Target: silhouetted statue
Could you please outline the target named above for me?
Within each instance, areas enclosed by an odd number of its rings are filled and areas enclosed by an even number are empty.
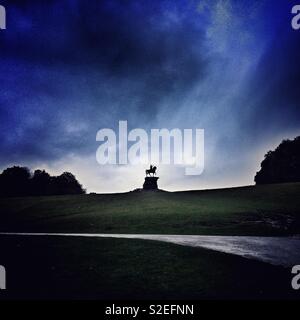
[[[155,178],[157,168],[156,166],[150,165],[150,169],[148,169],[144,172],[146,172],[145,182],[144,180],[143,189],[146,190],[158,190],[157,180],[160,178],[156,177]]]
[[[148,176],[149,175],[150,177],[152,172],[152,176],[156,175],[156,172],[157,168],[158,167],[150,165],[150,169],[148,169],[144,172],[146,172],[146,176]]]

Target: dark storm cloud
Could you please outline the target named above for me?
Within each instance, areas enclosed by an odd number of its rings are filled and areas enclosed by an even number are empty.
[[[300,66],[299,62],[300,42],[300,34],[292,29],[290,25],[290,15],[286,16],[282,15],[280,28],[276,28],[276,35],[264,54],[256,68],[255,72],[243,97],[238,103],[244,106],[244,110],[239,119],[244,130],[252,133],[248,136],[256,141],[263,133],[270,134],[287,130],[295,130],[300,128],[300,110],[299,106],[300,98]]]
[[[167,0],[148,1],[94,0],[4,1],[0,3],[6,6],[8,27],[0,36],[0,122],[2,133],[0,144],[0,166],[18,163],[39,163],[56,164],[60,161],[64,162],[63,170],[67,170],[70,163],[67,158],[74,155],[79,173],[85,176],[88,185],[98,169],[90,163],[81,165],[88,157],[93,158],[98,145],[95,140],[96,131],[104,127],[116,127],[119,120],[129,120],[129,127],[151,128],[174,127],[205,128],[206,165],[204,175],[193,179],[204,183],[227,184],[243,175],[250,184],[255,173],[255,165],[251,170],[258,147],[265,147],[276,133],[282,140],[286,133],[299,127],[299,42],[300,33],[291,30],[291,4],[285,0],[272,1],[244,0]],[[110,171],[111,184],[119,186],[113,179],[114,171]],[[176,181],[188,179],[171,173]],[[132,176],[128,170],[126,180]],[[107,174],[101,177],[107,180]]]
[[[204,75],[208,60],[201,51],[203,33],[190,15],[181,13],[184,4],[165,1],[150,3],[146,1],[9,1],[7,7],[9,26],[6,33],[1,34],[0,50],[2,63],[0,76],[3,83],[1,99],[1,122],[5,128],[4,137],[1,143],[2,158],[14,160],[20,158],[32,159],[36,158],[55,159],[70,153],[87,153],[95,150],[95,132],[102,126],[115,126],[119,119],[132,119],[134,125],[150,124],[162,107],[160,102],[164,99],[177,100]]]
[[[145,1],[79,1],[56,1],[38,2],[34,5],[26,5],[10,7],[12,18],[15,23],[4,36],[0,45],[2,56],[21,59],[30,62],[51,65],[61,64],[61,67],[77,65],[99,68],[117,76],[131,76],[158,72],[163,74],[167,73],[170,80],[185,82],[198,76],[203,69],[203,57],[199,56],[199,46],[202,34],[196,25],[188,15],[179,17],[180,21],[174,21],[166,15],[169,6],[172,2],[166,1],[149,4]],[[175,14],[180,10],[180,6],[175,4],[173,8]]]
[[[262,106],[261,112],[271,112],[270,117],[271,119],[273,114],[277,121],[282,121],[285,125],[287,120],[289,125],[296,124],[299,126],[300,116],[300,110],[299,106],[300,98],[300,66],[299,62],[300,54],[300,39],[299,34],[293,31],[289,34],[281,34],[276,40],[264,58],[260,66],[260,71],[258,75],[259,83],[260,85],[265,87],[266,91],[262,98],[261,106]]]

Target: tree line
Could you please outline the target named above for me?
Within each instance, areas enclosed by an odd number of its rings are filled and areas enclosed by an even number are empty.
[[[58,176],[52,176],[44,170],[35,170],[33,174],[31,172],[27,167],[14,166],[6,169],[0,174],[0,197],[17,196],[32,196],[55,195],[78,194],[84,194],[85,191],[74,175],[69,172],[65,172]]]
[[[256,173],[255,180],[256,184],[284,183],[287,182],[300,182],[300,135],[293,140],[283,140],[279,146],[273,151],[269,151],[262,162],[260,171]]]

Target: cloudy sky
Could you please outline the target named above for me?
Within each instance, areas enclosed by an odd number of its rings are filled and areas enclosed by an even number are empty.
[[[283,139],[300,135],[300,32],[291,28],[291,8],[298,1],[276,0],[138,0],[51,0],[46,1],[38,0],[1,0],[7,11],[7,30],[0,30],[0,169],[16,164],[45,169],[54,175],[71,170],[88,191],[105,192],[117,192],[131,190],[142,186],[145,166],[100,166],[95,159],[99,144],[96,140],[96,132],[102,128],[117,128],[119,120],[127,120],[129,128],[169,128],[200,128],[205,130],[205,169],[202,175],[193,177],[185,176],[183,167],[159,166],[159,187],[169,190],[200,189],[253,184],[253,178],[265,153],[276,146]]]

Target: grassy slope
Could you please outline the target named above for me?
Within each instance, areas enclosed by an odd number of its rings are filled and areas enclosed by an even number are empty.
[[[8,274],[8,290],[1,294],[0,298],[168,298],[246,298],[295,297],[298,292],[292,291],[290,285],[291,277],[290,270],[234,256],[196,248],[183,247],[164,243],[136,240],[106,239],[11,237],[0,236],[0,264],[6,266]],[[0,231],[21,231],[135,233],[212,234],[241,234],[262,235],[299,233],[300,184],[284,184],[219,190],[169,193],[130,193],[126,194],[69,196],[0,199]]]
[[[39,238],[8,237],[0,236],[0,263],[7,267],[7,291],[0,291],[0,298],[43,299],[79,298],[84,299],[115,299],[119,298],[128,299],[136,298],[141,299],[179,299],[236,298],[299,298],[299,293],[290,288],[291,275],[289,270],[254,261],[244,259],[240,257],[218,253],[212,251],[150,241],[115,239],[100,239],[78,238],[72,239],[43,237]]]
[[[128,233],[158,233],[181,234],[272,235],[279,235],[300,233],[300,196],[300,182],[292,184],[284,184],[202,191],[192,191],[171,193],[165,192],[149,192],[103,195],[58,196],[50,197],[22,198],[0,199],[0,231],[30,231]]]

